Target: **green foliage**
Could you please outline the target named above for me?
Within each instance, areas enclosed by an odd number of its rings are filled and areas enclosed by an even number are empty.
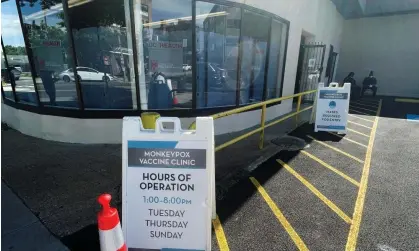
[[[17,46],[5,45],[4,48],[7,55],[26,55],[25,47],[23,46]]]
[[[57,40],[61,41],[61,42],[64,47],[67,46],[67,36],[65,31],[64,31],[58,27],[54,26],[47,26],[43,20],[42,19],[40,25],[32,24],[33,25],[25,24],[27,29],[28,33],[29,40],[31,44],[31,47],[35,47],[40,45],[41,44],[43,40]]]

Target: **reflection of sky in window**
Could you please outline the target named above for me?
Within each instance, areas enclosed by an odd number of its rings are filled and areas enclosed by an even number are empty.
[[[55,26],[58,22],[62,22],[63,20],[56,15],[60,13],[63,11],[62,3],[58,3],[52,6],[48,9],[44,9],[44,11],[41,7],[40,2],[35,2],[34,6],[30,6],[27,2],[24,7],[21,7],[23,22],[26,23],[31,24],[34,20],[37,25],[41,24],[41,20],[45,21],[45,17],[46,17],[46,21],[48,26]]]
[[[215,4],[204,2],[199,2],[199,0],[196,4],[196,14],[198,15],[203,14],[207,14],[211,13],[212,10],[215,5]],[[205,21],[205,18],[200,18],[202,19],[196,19],[196,24],[199,26],[203,26],[203,22]]]
[[[152,3],[152,16],[153,22],[163,20],[184,17],[191,16],[192,12],[191,7],[193,6],[192,5],[191,1],[179,0],[153,0]]]
[[[20,46],[24,46],[24,41],[17,10],[16,1],[11,0],[1,3],[1,24],[3,41],[5,45]],[[21,8],[23,21],[30,24],[34,21],[38,26],[43,19],[45,22],[45,17],[46,15],[47,26],[56,26],[58,22],[62,22],[62,20],[56,15],[62,11],[62,5],[63,4],[59,3],[53,6],[49,9],[43,10],[42,9],[39,2],[36,2],[33,7],[29,6],[29,3],[25,2],[25,6]]]
[[[1,5],[1,22],[2,34],[4,45],[20,46],[24,46],[24,42],[20,24],[17,11],[16,2],[11,0],[10,1],[2,2]]]

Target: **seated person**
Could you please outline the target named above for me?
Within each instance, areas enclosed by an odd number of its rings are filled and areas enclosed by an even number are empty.
[[[354,78],[354,72],[350,72],[347,77],[343,80],[343,84],[346,83],[350,83],[351,85],[351,98],[354,99],[358,99],[360,95],[361,89],[360,87],[356,85],[356,80]]]
[[[373,94],[373,96],[376,96],[377,88],[377,81],[373,74],[373,71],[370,71],[369,76],[364,79],[362,89],[361,96],[363,96],[365,91],[368,90],[372,90]]]

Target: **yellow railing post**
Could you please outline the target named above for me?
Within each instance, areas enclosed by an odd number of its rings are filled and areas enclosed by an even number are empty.
[[[296,126],[297,128],[299,124],[299,116],[298,112],[300,111],[302,96],[301,94],[299,97],[298,95],[297,107],[297,111],[296,111],[297,113],[295,118]]]
[[[263,149],[264,145],[264,134],[265,126],[266,110],[266,105],[265,103],[262,107],[261,120],[261,127],[262,129],[260,133],[259,145],[259,149]]]

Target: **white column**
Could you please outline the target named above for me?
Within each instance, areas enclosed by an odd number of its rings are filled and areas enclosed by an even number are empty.
[[[130,7],[129,0],[124,0],[124,7],[126,26],[127,45],[129,61],[128,63],[130,67],[129,68],[129,75],[130,77],[128,81],[130,82],[131,86],[131,91],[132,95],[132,99],[133,109],[137,109],[138,107],[136,95],[136,83],[135,79],[133,49],[132,39],[131,26]]]
[[[143,30],[141,4],[141,0],[133,0],[134,21],[135,27],[136,40],[137,56],[136,54],[138,65],[136,66],[138,70],[139,78],[139,86],[140,98],[141,110],[147,110],[148,108],[147,91],[146,87],[145,72],[144,64],[143,45]]]

